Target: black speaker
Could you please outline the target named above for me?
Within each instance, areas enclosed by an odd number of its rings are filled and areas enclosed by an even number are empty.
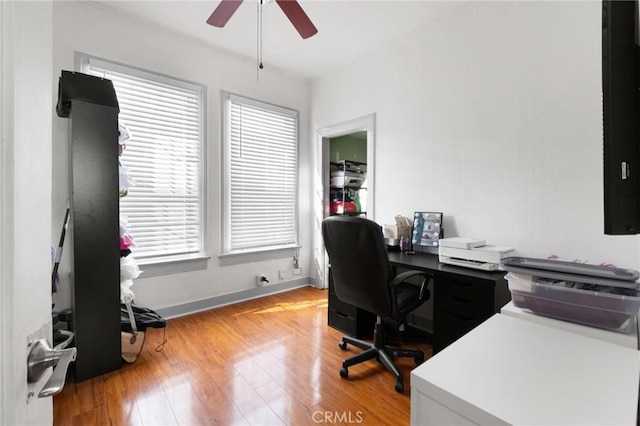
[[[71,111],[71,100],[78,100],[113,107],[119,111],[119,107],[112,81],[105,79],[81,73],[63,70],[59,79],[58,90],[58,99],[56,107],[57,116],[68,118]]]

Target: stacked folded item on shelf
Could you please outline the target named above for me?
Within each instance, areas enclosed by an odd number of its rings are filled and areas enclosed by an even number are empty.
[[[340,187],[348,186],[358,188],[363,184],[366,178],[366,173],[361,170],[358,166],[346,162],[346,163],[343,169],[336,168],[331,170],[331,186]]]
[[[634,329],[637,314],[640,310],[640,285],[637,281],[640,275],[636,270],[552,260],[517,257],[509,257],[501,260],[500,269],[508,272],[506,276],[513,303],[518,308],[527,309],[533,313],[590,326],[622,332],[629,332]]]

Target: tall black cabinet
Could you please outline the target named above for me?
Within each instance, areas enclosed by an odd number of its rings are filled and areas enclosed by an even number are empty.
[[[70,157],[71,179],[70,201],[74,248],[72,294],[73,327],[77,357],[75,364],[75,381],[83,381],[120,368],[122,363],[121,357],[119,215],[118,132],[118,105],[111,81],[82,74],[63,71],[60,83],[57,110],[59,117],[70,117]]]

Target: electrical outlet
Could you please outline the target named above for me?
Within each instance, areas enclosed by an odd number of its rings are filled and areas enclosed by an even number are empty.
[[[284,279],[287,278],[288,274],[288,271],[283,269],[284,270],[279,270],[279,277],[280,279]]]
[[[256,285],[260,287],[265,285],[266,284],[270,283],[264,274],[257,274],[256,277]]]
[[[302,273],[302,269],[300,268],[295,268],[292,270],[292,274],[295,275],[301,275]]]

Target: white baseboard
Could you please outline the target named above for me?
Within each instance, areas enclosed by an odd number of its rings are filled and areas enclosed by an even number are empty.
[[[251,289],[205,299],[174,306],[157,309],[156,312],[166,319],[174,318],[228,305],[269,295],[288,291],[307,286],[313,286],[311,277],[302,277],[298,279]]]

